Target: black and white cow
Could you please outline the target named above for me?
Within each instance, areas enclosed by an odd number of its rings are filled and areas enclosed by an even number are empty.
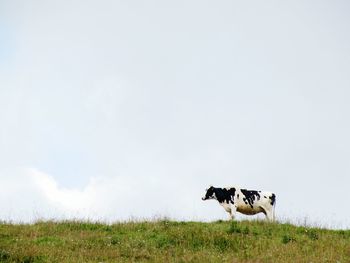
[[[253,215],[261,212],[265,214],[267,220],[274,221],[274,212],[276,200],[276,196],[274,193],[261,191],[243,189],[236,187],[217,188],[210,185],[210,188],[206,190],[206,193],[202,200],[208,200],[213,199],[217,200],[230,215],[233,220],[237,211],[243,214],[249,215]]]

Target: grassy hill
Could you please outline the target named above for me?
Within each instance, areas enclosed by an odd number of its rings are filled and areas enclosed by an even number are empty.
[[[0,262],[294,262],[350,262],[350,230],[333,230],[299,227],[288,224],[270,223],[256,221],[203,223],[195,222],[176,222],[164,220],[153,222],[132,222],[109,225],[85,222],[40,222],[30,225],[0,223]]]

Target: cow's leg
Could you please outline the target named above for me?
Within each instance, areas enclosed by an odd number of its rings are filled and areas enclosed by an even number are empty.
[[[237,209],[235,205],[231,205],[231,209],[230,216],[231,220],[234,220],[235,218],[236,213]]]
[[[266,214],[265,212],[266,218],[267,220],[273,222],[274,220],[274,216],[273,209],[265,209]]]
[[[229,214],[231,218],[231,206],[227,203],[220,203],[220,205],[222,205],[226,212],[229,213]]]

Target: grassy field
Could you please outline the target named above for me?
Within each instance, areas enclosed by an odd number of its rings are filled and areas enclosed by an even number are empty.
[[[226,222],[221,221],[210,223],[188,222],[177,222],[164,220],[152,222],[132,222],[109,225],[99,223],[79,222],[39,222],[31,225],[0,223],[0,262],[294,262],[350,262],[350,230],[329,230],[294,226],[289,224],[269,223],[258,221]]]

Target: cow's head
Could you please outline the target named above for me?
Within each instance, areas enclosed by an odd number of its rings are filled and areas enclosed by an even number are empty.
[[[215,188],[212,186],[210,186],[207,190],[206,188],[206,193],[204,197],[202,197],[202,200],[216,199],[215,192]]]

